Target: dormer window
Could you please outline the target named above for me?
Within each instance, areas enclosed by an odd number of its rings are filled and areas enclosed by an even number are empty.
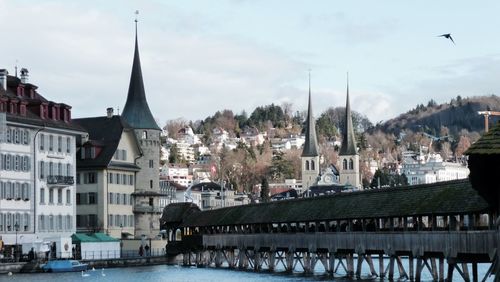
[[[142,133],[142,139],[147,139],[147,132],[145,129]]]

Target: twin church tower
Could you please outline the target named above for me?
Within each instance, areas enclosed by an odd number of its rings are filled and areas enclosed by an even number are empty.
[[[357,149],[352,120],[349,97],[349,86],[347,83],[347,94],[345,116],[345,126],[341,129],[342,135],[342,144],[339,152],[339,156],[337,165],[339,173],[339,184],[357,189],[361,188],[361,183],[359,167],[359,155]],[[320,175],[320,157],[318,149],[318,145],[314,119],[312,109],[310,80],[309,82],[309,92],[308,111],[306,123],[305,142],[303,152],[301,157],[302,167],[302,186],[305,191],[316,184]]]

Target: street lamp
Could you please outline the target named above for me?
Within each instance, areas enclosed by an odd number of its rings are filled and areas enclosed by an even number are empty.
[[[15,246],[14,255],[17,262],[18,250],[18,246],[17,248],[18,241],[17,241],[18,239],[17,234],[19,230],[19,225],[17,221],[14,226],[15,232]]]

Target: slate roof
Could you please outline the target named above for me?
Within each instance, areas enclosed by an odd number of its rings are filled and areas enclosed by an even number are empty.
[[[149,129],[160,130],[149,108],[146,98],[140,61],[137,34],[137,21],[136,24],[135,49],[128,94],[127,100],[123,109],[122,116],[134,129]]]
[[[46,99],[41,94],[37,92],[38,87],[30,83],[23,83],[26,95],[21,97],[17,95],[16,90],[21,81],[18,77],[7,75],[7,91],[0,87],[0,98],[16,99],[17,100],[27,102],[26,112],[26,116],[22,116],[19,114],[6,113],[6,120],[10,122],[14,122],[26,124],[43,127],[64,129],[76,131],[80,132],[84,132],[85,130],[70,120],[70,122],[65,122],[62,120],[54,120],[50,118],[42,119],[39,114],[32,111],[32,107],[37,107],[42,103],[55,104],[71,109],[71,106],[61,103],[57,103]],[[28,94],[31,90],[35,91],[35,96],[32,100]]]
[[[84,128],[89,134],[90,143],[99,144],[102,150],[94,159],[89,158],[81,159],[79,155],[77,157],[77,163],[78,169],[92,168],[101,168],[108,167],[109,165],[117,167],[118,162],[111,161],[119,143],[123,130],[132,130],[125,120],[120,116],[116,115],[108,119],[108,116],[77,119],[72,120],[77,124]],[[141,169],[137,166],[132,164],[124,163],[120,165],[119,169],[127,169],[136,170]]]
[[[193,213],[201,211],[196,204],[183,202],[184,203],[173,203],[168,205],[164,208],[162,216],[160,220],[161,225],[169,224],[174,223],[178,223],[182,222],[183,218]]]
[[[302,157],[314,157],[319,155],[318,150],[318,145],[315,127],[315,121],[313,116],[311,98],[311,91],[309,86],[309,95],[308,110],[308,114],[306,124],[305,141],[303,150],[302,155]]]
[[[299,222],[348,219],[364,219],[403,216],[413,216],[461,214],[486,211],[490,208],[483,198],[478,195],[477,191],[472,188],[469,180],[461,180],[421,185],[352,192],[317,197],[231,207],[213,210],[203,211],[186,218],[182,225],[188,227],[245,224]]]
[[[349,95],[349,88],[347,84],[347,89],[346,110],[346,115],[345,128],[342,129],[342,133],[343,135],[341,148],[338,155],[357,155],[356,145],[356,141],[353,126],[350,106]]]
[[[494,126],[477,141],[469,147],[469,149],[464,153],[467,155],[500,154],[500,122]]]

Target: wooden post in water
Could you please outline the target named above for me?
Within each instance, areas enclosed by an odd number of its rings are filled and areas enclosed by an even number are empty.
[[[364,258],[365,257],[361,254],[358,254],[357,257],[357,265],[355,274],[357,278],[360,278],[361,276],[361,271],[362,265]]]
[[[388,278],[389,280],[393,280],[394,276],[394,265],[395,259],[393,255],[390,256],[389,267],[389,274]]]
[[[378,276],[378,275],[375,269],[371,255],[366,255],[366,257],[365,258],[369,266],[370,270],[372,276]]]
[[[408,259],[409,261],[409,277],[410,281],[413,281],[414,279],[414,258],[412,254],[410,254]]]
[[[437,281],[438,279],[438,271],[436,263],[436,258],[430,258],[431,262],[432,276],[434,281]]]
[[[447,277],[447,281],[454,281],[452,280],[453,278],[453,273],[455,265],[455,262],[453,260],[449,259],[448,260],[448,264]]]
[[[444,281],[444,259],[445,258],[441,257],[439,259],[439,282]]]
[[[472,265],[472,270],[473,282],[478,282],[478,275],[477,262],[473,262]]]
[[[331,251],[328,254],[328,273],[332,276],[335,270],[335,253]]]
[[[385,277],[384,260],[384,253],[380,253],[379,256],[379,275],[380,279],[383,279]]]
[[[415,281],[419,282],[420,280],[421,282],[421,274],[423,266],[422,259],[422,257],[417,257],[417,265],[415,277]]]

